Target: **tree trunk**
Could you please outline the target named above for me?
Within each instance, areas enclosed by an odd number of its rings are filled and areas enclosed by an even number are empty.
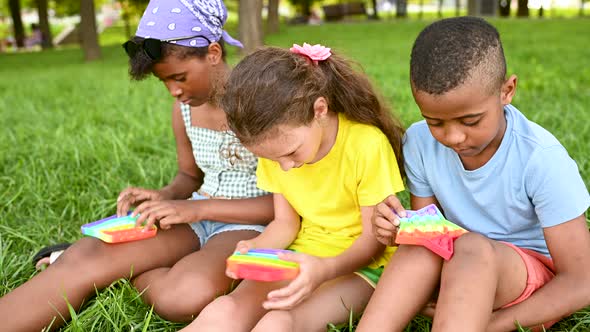
[[[371,3],[372,1],[373,14],[371,18],[377,20],[379,19],[378,11],[377,0],[372,0]]]
[[[397,0],[396,3],[396,17],[401,18],[406,18],[407,16],[407,0]]]
[[[510,16],[510,12],[511,0],[500,0],[499,3],[499,13],[501,17],[508,17]]]
[[[443,0],[438,0],[437,14],[438,18],[442,18],[443,16],[442,12]]]
[[[460,16],[460,12],[461,4],[460,0],[455,0],[455,16]]]
[[[125,38],[131,38],[132,36],[130,19],[131,15],[131,9],[129,3],[129,1],[122,1],[120,2],[121,6],[121,19],[123,20],[124,26],[124,30]]]
[[[528,0],[518,0],[517,17],[529,17],[529,11],[528,4]]]
[[[96,25],[95,9],[93,0],[81,0],[80,13],[81,20],[80,25],[80,36],[82,47],[86,61],[93,61],[101,58],[101,50],[98,41],[98,37]]]
[[[311,4],[312,0],[302,0],[301,3],[301,8],[302,14],[307,20],[311,15]]]
[[[240,39],[244,45],[243,54],[248,54],[263,45],[262,38],[262,0],[239,1],[239,25]]]
[[[38,11],[39,21],[39,25],[41,32],[42,36],[41,45],[43,49],[48,49],[53,48],[52,36],[48,16],[48,0],[36,0],[37,7]]]
[[[125,37],[127,38],[131,38],[132,36],[130,19],[130,15],[126,15],[123,17],[124,23],[124,29]]]
[[[267,29],[267,33],[271,34],[278,33],[279,31],[279,0],[269,0],[268,2],[268,6]]]
[[[25,46],[25,34],[22,20],[21,15],[20,0],[9,0],[9,4],[13,25],[14,38],[18,48],[21,48]]]
[[[424,0],[419,0],[419,9],[418,18],[421,19],[423,18],[423,14],[424,10],[423,5],[424,7]]]

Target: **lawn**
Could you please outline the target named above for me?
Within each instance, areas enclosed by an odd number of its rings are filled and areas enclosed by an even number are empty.
[[[114,213],[116,196],[121,189],[129,185],[157,188],[167,183],[176,172],[175,152],[169,114],[172,98],[155,78],[139,83],[128,81],[125,55],[118,45],[103,46],[104,60],[86,65],[79,49],[58,50],[42,53],[0,55],[0,177],[0,297],[36,274],[30,262],[34,253],[47,244],[77,240],[80,236],[80,225]],[[519,76],[518,91],[513,103],[528,117],[551,131],[561,142],[577,162],[587,186],[590,182],[590,89],[589,44],[590,19],[518,20],[493,20],[503,38],[509,72]],[[379,87],[406,125],[421,119],[411,96],[408,81],[409,55],[413,39],[429,21],[406,20],[371,23],[333,24],[310,27],[283,27],[280,34],[267,37],[267,44],[286,47],[295,42],[322,43],[358,61]],[[183,325],[169,323],[150,313],[150,308],[142,303],[128,281],[122,279],[87,302],[85,309],[62,331],[172,331]],[[590,307],[556,324],[552,331],[590,331]],[[418,317],[407,330],[429,331],[429,321]],[[232,50],[230,63],[239,61]],[[349,331],[347,326],[332,331]]]

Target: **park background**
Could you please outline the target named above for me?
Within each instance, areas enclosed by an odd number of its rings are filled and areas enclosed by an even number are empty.
[[[36,274],[31,262],[34,253],[47,244],[76,241],[81,236],[79,226],[115,212],[115,196],[128,185],[157,188],[169,182],[176,172],[174,141],[170,123],[170,110],[173,100],[160,82],[153,78],[140,82],[130,82],[127,73],[127,58],[120,46],[133,32],[147,1],[94,1],[0,0],[0,40],[5,41],[0,56],[0,254],[0,297]],[[262,44],[288,47],[295,43],[321,43],[354,60],[366,71],[406,126],[421,119],[409,88],[409,55],[413,41],[421,29],[438,18],[469,14],[483,15],[500,30],[510,73],[518,74],[519,79],[517,93],[513,102],[526,116],[552,132],[577,162],[586,185],[590,184],[590,21],[590,10],[581,1],[535,0],[486,0],[454,1],[362,1],[365,13],[328,18],[323,6],[337,6],[345,15],[349,1],[296,1],[226,0],[230,13],[227,29],[247,43],[246,52]],[[62,331],[173,331],[183,326],[160,319],[139,298],[138,294],[127,280],[119,280],[90,300]],[[590,306],[561,321],[550,331],[590,331]],[[10,13],[17,1],[23,26],[22,47],[16,40]],[[51,34],[34,44],[29,24],[45,20]],[[429,331],[430,320],[418,317],[408,326],[407,331]],[[352,317],[348,324],[327,327],[332,331],[353,331],[356,320]],[[228,46],[230,64],[236,64],[244,54]],[[53,39],[70,30],[69,42],[58,44]],[[44,2],[48,17],[37,15]],[[510,12],[505,16],[506,2]],[[280,5],[273,11],[273,3]]]

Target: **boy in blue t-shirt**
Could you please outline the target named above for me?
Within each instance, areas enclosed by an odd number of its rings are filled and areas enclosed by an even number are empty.
[[[441,208],[447,219],[470,231],[455,241],[453,257],[447,262],[422,246],[401,245],[386,269],[356,331],[400,331],[424,308],[424,314],[434,315],[433,331],[509,331],[515,329],[515,322],[528,327],[549,326],[561,318],[590,304],[590,235],[584,214],[590,203],[588,191],[575,163],[555,137],[538,125],[531,122],[510,103],[516,91],[517,77],[512,75],[506,79],[506,62],[497,30],[481,18],[460,17],[435,22],[421,32],[414,44],[411,57],[411,87],[416,102],[425,120],[414,124],[407,131],[403,149],[412,209],[416,210],[434,202]],[[377,206],[373,221],[375,234],[381,242],[392,246],[400,220],[391,210],[404,217],[403,208],[394,195]]]

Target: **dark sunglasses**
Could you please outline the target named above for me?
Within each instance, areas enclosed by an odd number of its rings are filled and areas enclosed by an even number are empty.
[[[148,38],[144,39],[138,43],[132,40],[128,40],[128,41],[122,44],[122,46],[130,58],[134,58],[139,50],[143,50],[146,55],[151,59],[155,61],[161,59],[162,43],[170,43],[170,42],[183,40],[195,38],[202,38],[206,40],[211,45],[211,41],[207,38],[198,34],[197,36],[180,37],[160,40],[161,39]]]

